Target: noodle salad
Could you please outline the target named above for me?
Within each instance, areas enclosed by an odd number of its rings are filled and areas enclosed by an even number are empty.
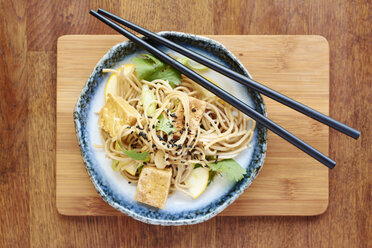
[[[112,169],[118,172],[130,183],[136,184],[136,191],[135,200],[151,206],[163,209],[169,194],[180,191],[194,198],[199,197],[210,183],[217,176],[224,176],[233,181],[240,181],[247,172],[233,158],[250,145],[255,127],[255,121],[246,116],[228,104],[177,71],[148,53],[132,59],[132,64],[125,64],[117,69],[104,69],[103,73],[111,73],[105,88],[105,104],[99,112],[98,124],[103,141],[103,145],[98,147],[105,149],[106,156],[112,160]],[[209,69],[184,57],[176,59],[194,70],[201,72]]]

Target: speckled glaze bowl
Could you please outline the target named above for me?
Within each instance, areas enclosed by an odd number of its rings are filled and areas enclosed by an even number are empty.
[[[74,118],[77,138],[85,165],[92,182],[100,196],[110,205],[119,211],[140,221],[151,224],[162,225],[186,225],[199,223],[207,220],[215,216],[222,211],[243,193],[256,177],[262,167],[266,153],[267,141],[266,129],[258,124],[255,131],[250,150],[242,153],[243,158],[238,162],[247,169],[247,173],[241,181],[227,183],[221,179],[215,180],[200,197],[195,200],[187,196],[169,196],[165,210],[160,210],[134,201],[135,186],[127,184],[126,180],[111,169],[110,162],[104,155],[104,151],[94,148],[93,144],[100,143],[99,129],[97,123],[97,116],[93,113],[98,110],[104,105],[103,89],[109,75],[102,73],[102,68],[114,68],[135,55],[145,52],[131,42],[123,42],[113,47],[101,58],[88,79],[77,101],[74,112]],[[160,35],[172,41],[206,56],[246,76],[251,77],[247,71],[234,55],[218,42],[199,36],[176,32],[161,32]],[[266,116],[266,111],[262,97],[258,93],[241,86],[246,95],[248,103],[257,111]],[[154,45],[167,53],[166,47]]]

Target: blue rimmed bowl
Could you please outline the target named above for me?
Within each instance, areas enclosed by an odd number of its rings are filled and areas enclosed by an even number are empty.
[[[100,196],[110,205],[123,213],[143,222],[158,225],[186,225],[199,223],[208,220],[222,211],[243,193],[257,176],[263,164],[266,153],[267,143],[267,137],[266,128],[258,124],[256,127],[250,148],[242,152],[236,159],[241,165],[247,169],[247,174],[240,182],[231,182],[222,176],[218,177],[211,183],[200,197],[193,199],[179,192],[169,196],[165,209],[161,210],[144,205],[133,200],[135,193],[135,186],[130,184],[118,173],[111,169],[111,160],[107,159],[103,150],[95,148],[94,144],[103,144],[97,123],[99,117],[95,114],[104,104],[104,88],[109,76],[102,72],[102,68],[116,68],[125,63],[129,63],[133,57],[146,52],[133,43],[128,41],[116,45],[107,52],[97,64],[82,90],[75,107],[74,114],[76,133],[83,160],[91,180]],[[174,42],[204,55],[243,75],[251,77],[241,63],[231,52],[218,42],[204,37],[177,32],[166,32],[158,33],[164,37]],[[238,84],[223,76],[216,73],[207,76],[218,82],[220,86],[248,104],[257,111],[266,116],[265,106],[262,98],[258,93]],[[168,49],[160,45],[152,44],[167,53]]]

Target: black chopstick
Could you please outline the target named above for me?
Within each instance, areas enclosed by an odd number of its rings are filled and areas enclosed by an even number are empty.
[[[236,108],[253,119],[303,151],[328,167],[332,169],[336,164],[336,162],[286,130],[261,114],[257,112],[246,104],[241,101],[203,77],[163,52],[155,48],[138,37],[112,21],[92,10],[89,12],[97,18],[135,43],[156,56],[158,59],[171,66],[186,76]]]
[[[265,95],[281,103],[306,115],[355,139],[358,139],[360,132],[338,121],[294,100],[259,83],[224,66],[199,54],[170,41],[169,40],[154,33],[135,24],[102,9],[98,9],[98,13],[104,15],[113,20],[137,32],[182,54],[189,58],[214,70],[232,79]]]

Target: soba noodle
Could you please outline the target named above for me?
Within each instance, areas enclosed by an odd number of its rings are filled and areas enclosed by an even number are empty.
[[[196,163],[208,168],[208,163],[214,162],[234,157],[249,146],[255,126],[255,122],[215,96],[210,94],[205,94],[205,90],[188,78],[183,76],[180,84],[173,89],[166,80],[158,79],[150,82],[144,80],[140,81],[133,68],[129,73],[124,73],[124,67],[120,70],[105,69],[104,72],[116,73],[118,79],[117,90],[120,96],[138,111],[140,115],[137,119],[136,124],[131,126],[127,125],[122,126],[116,137],[112,137],[101,128],[101,132],[107,157],[120,162],[137,162],[116,149],[117,141],[124,150],[135,150],[139,152],[149,152],[150,160],[142,163],[148,166],[156,166],[160,169],[171,168],[173,173],[170,192],[179,191],[188,194],[187,187],[185,181],[190,175]],[[179,132],[179,140],[173,133],[167,134],[156,128],[160,115],[166,116],[172,124],[175,120],[174,111],[179,105],[183,107],[185,117],[183,131]],[[189,97],[193,97],[206,102],[206,109],[202,116],[199,127],[195,130],[189,130],[190,117]],[[142,84],[146,84],[155,95],[157,107],[155,112],[150,116],[146,115],[147,111],[141,102]],[[122,169],[121,173],[130,183],[137,183],[139,178],[138,173],[134,176]],[[155,164],[155,156],[160,151],[164,162]]]

